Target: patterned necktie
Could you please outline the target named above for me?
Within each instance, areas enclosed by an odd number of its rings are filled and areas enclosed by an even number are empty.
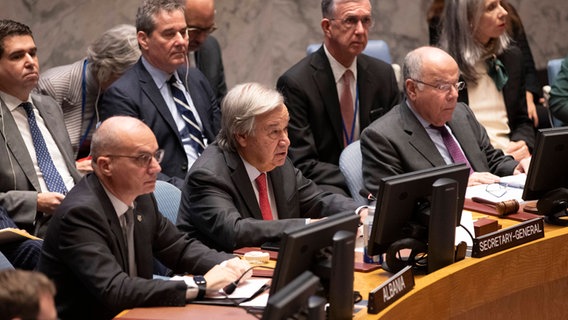
[[[68,191],[59,172],[57,170],[50,155],[44,138],[37,124],[32,104],[28,102],[24,102],[20,104],[26,112],[33,143],[36,153],[37,162],[46,184],[49,191],[64,194]]]
[[[127,211],[122,215],[122,229],[125,243],[127,244],[128,251],[129,273],[130,276],[133,277],[137,276],[137,271],[135,259],[134,239],[133,236],[134,228],[134,224],[133,209],[129,207]]]
[[[449,132],[446,126],[436,127],[438,126],[431,125],[429,126],[439,131],[442,137],[444,144],[450,155],[454,163],[465,163],[470,169],[470,174],[474,173],[473,172],[472,168],[465,155],[458,144]]]
[[[259,198],[259,205],[261,210],[262,216],[264,220],[273,220],[271,209],[268,197],[268,192],[266,178],[266,173],[261,173],[255,180],[258,188]]]
[[[170,85],[171,91],[176,107],[181,115],[183,119],[186,123],[186,128],[188,129],[190,137],[190,142],[193,147],[196,151],[198,155],[201,155],[205,147],[203,135],[194,115],[189,106],[184,94],[184,88],[180,86],[173,74],[168,82]]]
[[[346,70],[341,79],[343,88],[340,99],[340,107],[342,116],[344,131],[344,145],[346,146],[350,143],[353,138],[353,134],[354,114],[354,109],[353,98],[351,90],[351,82],[353,78],[353,74],[351,70]]]

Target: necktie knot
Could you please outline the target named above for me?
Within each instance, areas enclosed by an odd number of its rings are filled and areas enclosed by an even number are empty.
[[[29,117],[33,112],[33,107],[31,103],[29,102],[22,102],[20,105],[25,111],[28,116]]]

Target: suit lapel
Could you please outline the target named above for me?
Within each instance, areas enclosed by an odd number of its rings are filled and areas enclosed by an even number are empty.
[[[369,125],[370,121],[370,111],[373,104],[373,92],[370,90],[364,90],[372,85],[373,75],[368,72],[367,69],[368,64],[366,60],[362,59],[360,54],[357,60],[357,83],[359,110],[359,128],[365,128]]]
[[[427,162],[428,161],[433,167],[445,165],[445,161],[440,154],[424,128],[417,118],[416,118],[405,101],[401,106],[401,125],[403,126],[404,130],[409,136],[409,144],[421,154]]]
[[[329,116],[332,127],[331,131],[335,134],[337,143],[343,147],[343,127],[338,95],[336,84],[330,64],[325,54],[323,46],[312,56],[311,63],[315,70],[313,74],[313,80],[318,88],[318,92],[326,111]]]
[[[116,212],[102,185],[94,173],[90,173],[86,178],[94,191],[96,198],[100,200],[101,205],[109,225],[114,239],[113,239],[120,251],[119,261],[123,270],[128,273],[128,248],[123,236],[121,225]]]
[[[179,136],[179,132],[175,123],[175,121],[164,99],[155,83],[150,74],[144,67],[141,58],[135,66],[137,66],[136,70],[140,82],[140,86],[142,90],[150,100],[158,112],[162,117],[168,125],[172,131],[176,133],[176,136],[181,145],[181,139]],[[143,108],[147,108],[151,106],[141,106]]]
[[[473,170],[475,171],[475,168],[482,168],[483,164],[475,157],[472,155],[479,154],[479,145],[477,141],[474,137],[470,128],[470,124],[465,120],[466,118],[455,119],[455,116],[452,120],[447,123],[462,149]],[[454,115],[456,112],[454,110]]]
[[[71,158],[72,152],[71,147],[71,143],[63,122],[63,118],[55,114],[54,113],[55,108],[60,108],[55,103],[51,103],[46,99],[39,95],[32,94],[31,96],[34,104],[44,121],[45,125],[50,133],[60,152],[71,175],[76,183],[80,180],[81,176],[77,173],[74,159]]]
[[[274,196],[279,219],[284,219],[289,218],[293,211],[288,204],[287,195],[293,194],[295,193],[285,190],[292,185],[286,182],[285,178],[282,171],[281,167],[277,167],[269,172],[270,181]],[[288,178],[288,182],[292,179]]]
[[[0,100],[1,102],[2,113],[0,113],[0,120],[4,125],[0,127],[4,140],[14,157],[19,166],[33,186],[36,191],[40,192],[41,190],[31,157],[28,152],[19,130],[12,116],[10,111],[7,107],[4,102]]]
[[[237,193],[241,195],[243,201],[248,210],[249,215],[257,219],[263,220],[258,202],[246,170],[242,161],[236,152],[231,152],[223,151],[227,165],[231,171],[231,178],[234,186],[238,187]],[[246,214],[245,212],[241,212],[241,214]]]

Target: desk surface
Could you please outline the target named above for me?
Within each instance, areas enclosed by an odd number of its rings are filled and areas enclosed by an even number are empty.
[[[482,258],[467,258],[428,275],[416,277],[416,285],[410,292],[377,315],[368,314],[365,309],[356,313],[354,319],[414,319],[418,318],[431,319],[511,319],[515,317],[519,319],[568,319],[568,303],[565,296],[568,289],[568,229],[545,224],[545,238],[516,247]],[[117,318],[121,320],[148,319],[185,319],[192,317],[208,316],[217,319],[257,319],[240,308],[197,305],[190,304],[184,307],[138,308],[124,312]],[[356,272],[354,288],[363,294],[364,299],[368,299],[368,293],[392,275],[380,269],[369,273]],[[504,228],[517,224],[515,221],[500,219],[500,223]]]

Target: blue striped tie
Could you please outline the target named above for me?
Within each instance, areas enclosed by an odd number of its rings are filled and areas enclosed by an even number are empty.
[[[26,111],[31,134],[36,154],[38,165],[43,175],[44,180],[50,192],[57,192],[63,194],[67,194],[67,189],[60,174],[56,168],[50,155],[45,141],[41,132],[37,124],[32,104],[28,102],[24,102],[20,104],[24,109]]]
[[[194,115],[190,108],[188,103],[183,92],[184,88],[179,86],[180,85],[173,74],[168,82],[170,85],[172,94],[176,107],[180,113],[185,122],[190,136],[190,143],[196,151],[199,156],[202,153],[205,147],[203,135]]]

